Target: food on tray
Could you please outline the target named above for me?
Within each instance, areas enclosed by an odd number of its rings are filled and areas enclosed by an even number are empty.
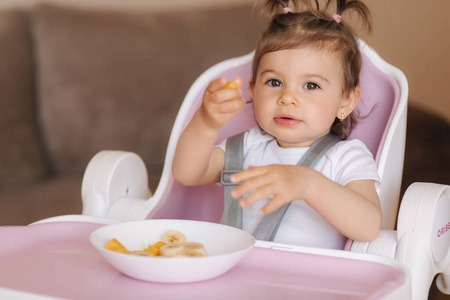
[[[163,240],[162,240],[165,244],[170,245],[184,243],[187,241],[186,236],[182,233],[178,231],[174,230],[169,230],[171,231],[166,232],[163,237]]]
[[[192,257],[207,256],[206,250],[203,244],[195,242],[183,242],[185,243],[172,244],[163,246],[160,250],[161,252],[161,256],[172,257]]]
[[[116,239],[114,238],[114,239],[110,240],[105,247],[105,249],[117,252],[144,256],[155,256],[159,255],[159,249],[163,246],[166,244],[160,241],[153,245],[149,245],[146,249],[142,250],[130,251],[124,246]]]
[[[145,250],[140,250],[130,251],[116,239],[110,240],[105,247],[105,249],[122,253],[144,256],[152,256],[175,257],[194,257],[207,256],[206,250],[203,244],[196,242],[187,242],[186,236],[182,233],[174,230],[170,230],[163,235],[163,239],[152,245],[149,245]]]
[[[143,256],[156,256],[151,253],[145,250],[135,250],[137,251],[128,252],[128,254]]]
[[[106,249],[122,253],[126,253],[130,252],[116,239],[113,239],[108,242],[108,243],[105,247]]]
[[[177,255],[183,248],[182,244],[173,244],[171,245],[166,245],[162,247],[161,246],[160,252],[161,250],[161,256],[167,256],[165,257],[173,256]]]

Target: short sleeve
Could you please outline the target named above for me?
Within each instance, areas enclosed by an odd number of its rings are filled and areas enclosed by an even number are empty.
[[[333,165],[333,176],[336,182],[342,185],[345,185],[352,181],[359,180],[374,180],[377,191],[378,191],[380,180],[376,163],[373,158],[372,154],[364,144],[364,143],[359,140],[343,141],[337,145],[327,155]]]

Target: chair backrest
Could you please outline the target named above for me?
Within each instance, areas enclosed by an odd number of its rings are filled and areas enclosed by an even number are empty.
[[[383,61],[374,51],[363,42],[360,42],[360,48],[363,54],[363,65],[360,78],[363,97],[357,108],[359,115],[369,115],[359,122],[349,138],[357,138],[362,140],[368,147],[375,157],[383,182],[385,175],[390,178],[389,184],[382,184],[380,195],[385,220],[383,224],[383,229],[393,229],[397,212],[403,162],[405,133],[406,129],[406,105],[408,90],[406,79],[402,72]],[[200,105],[205,88],[212,79],[222,76],[231,79],[239,75],[243,78],[243,97],[247,100],[251,100],[251,94],[248,87],[248,81],[251,76],[251,68],[253,52],[244,56],[227,60],[216,65],[204,72],[194,83],[186,95],[175,122],[169,142],[163,171],[160,182],[154,194],[142,212],[149,218],[188,219],[215,222],[220,222],[223,208],[223,188],[217,184],[194,187],[185,187],[174,181],[171,173],[172,163],[178,138]],[[220,131],[218,143],[228,137],[256,126],[254,116],[253,103],[248,103],[243,111],[236,116]],[[385,171],[387,167],[396,169],[390,177],[385,174],[391,174]]]

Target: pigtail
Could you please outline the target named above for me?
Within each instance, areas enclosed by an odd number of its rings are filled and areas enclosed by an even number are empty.
[[[343,16],[346,12],[351,11],[355,11],[363,22],[363,26],[366,30],[369,35],[372,31],[372,20],[370,12],[368,8],[362,1],[358,0],[336,0],[336,14]],[[325,9],[330,9],[332,12],[332,8],[330,8],[330,4],[335,1],[331,0],[327,0]]]
[[[372,19],[368,8],[361,0],[327,0],[323,9],[321,8],[318,0],[265,0],[264,10],[266,10],[270,14],[272,18],[278,15],[287,12],[283,9],[290,7],[291,2],[293,8],[292,12],[299,12],[299,8],[302,7],[301,11],[308,11],[320,19],[326,19],[333,22],[335,14],[342,16],[347,14],[347,12],[352,11],[356,12],[362,21],[363,25],[369,35],[372,31]]]
[[[264,0],[256,3],[255,8],[259,6],[260,7],[261,15],[266,17],[267,18],[268,18],[269,23],[275,18],[286,13],[286,9],[292,11],[290,8],[289,4],[290,0]]]
[[[280,13],[280,8],[290,7],[289,6],[289,0],[267,0],[265,6],[268,10],[268,11],[274,15],[278,13]]]

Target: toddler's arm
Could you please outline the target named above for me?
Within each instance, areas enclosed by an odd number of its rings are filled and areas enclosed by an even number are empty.
[[[297,199],[303,199],[316,211],[341,233],[349,238],[360,241],[366,241],[373,240],[380,232],[382,217],[380,201],[376,192],[373,180],[359,180],[353,181],[343,186],[333,181],[314,169],[299,166],[283,165],[270,165],[262,167],[253,167],[231,176],[230,181],[235,182],[245,182],[232,191],[232,196],[237,198],[247,193],[253,192],[241,201],[241,206],[246,207],[262,199],[272,195],[273,199],[261,209],[261,214],[267,214],[287,203]]]
[[[195,185],[199,185],[216,182],[220,181],[220,173],[224,166],[224,159],[225,155],[223,150],[214,146],[219,134],[219,130],[235,115],[242,110],[245,104],[244,100],[240,98],[241,92],[241,88],[223,89],[227,81],[224,77],[211,81],[204,94],[202,104],[193,117],[191,121],[181,135],[179,139],[173,163],[172,172],[175,179],[182,184],[190,186]],[[238,77],[233,80],[240,87],[242,83],[242,79]]]

